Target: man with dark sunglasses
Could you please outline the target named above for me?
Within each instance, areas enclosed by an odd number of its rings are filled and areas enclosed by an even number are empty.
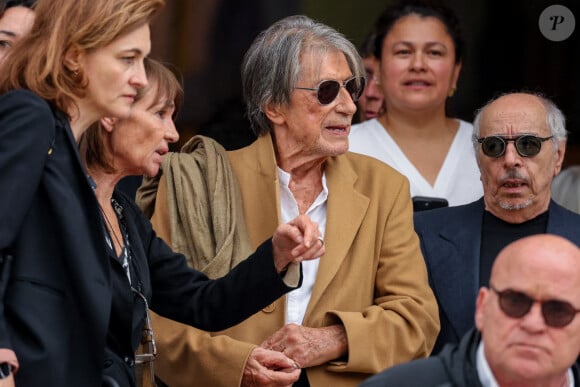
[[[499,251],[511,242],[529,235],[547,233],[561,235],[580,245],[580,215],[568,211],[551,200],[551,182],[560,170],[564,156],[566,141],[565,119],[562,113],[553,102],[537,94],[524,92],[505,94],[491,101],[477,112],[474,122],[473,142],[483,185],[484,194],[481,199],[466,205],[415,213],[415,229],[420,237],[422,251],[428,267],[430,283],[438,300],[441,328],[433,353],[439,352],[445,344],[457,342],[473,325],[474,300],[479,286],[488,286],[491,267]]]
[[[542,387],[580,386],[578,357],[580,345],[580,250],[577,245],[562,237],[549,234],[526,237],[512,243],[502,250],[494,263],[489,286],[480,288],[476,303],[475,320],[477,329],[473,328],[462,339],[460,343],[446,346],[439,355],[426,359],[413,361],[390,369],[367,380],[361,387],[436,386],[474,387],[511,386]]]

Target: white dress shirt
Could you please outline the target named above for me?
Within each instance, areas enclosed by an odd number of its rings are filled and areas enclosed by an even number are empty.
[[[302,286],[290,292],[286,295],[286,314],[285,319],[286,323],[293,323],[301,325],[312,293],[318,270],[320,257],[312,260],[302,262],[303,276]],[[286,223],[300,215],[298,205],[289,187],[290,179],[291,175],[278,167],[281,211],[282,222]],[[322,181],[323,189],[306,212],[313,222],[317,222],[322,236],[324,236],[326,223],[327,205],[328,191],[325,174],[323,172]]]

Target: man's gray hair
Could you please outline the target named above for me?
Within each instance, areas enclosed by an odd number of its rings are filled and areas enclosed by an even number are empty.
[[[260,33],[246,52],[242,66],[242,81],[243,93],[247,108],[247,114],[255,134],[259,136],[268,133],[272,130],[272,125],[262,110],[269,102],[280,106],[289,102],[291,94],[300,76],[300,58],[301,54],[310,50],[322,54],[333,51],[338,51],[343,53],[354,76],[364,78],[365,74],[361,59],[355,46],[339,32],[324,24],[315,21],[303,15],[297,15],[282,19]]]
[[[475,116],[473,124],[473,144],[476,151],[476,155],[478,155],[477,149],[478,145],[477,139],[480,137],[480,126],[483,113],[489,105],[498,99],[504,96],[518,93],[530,95],[537,97],[544,107],[546,111],[546,122],[552,136],[553,136],[552,141],[554,145],[554,150],[557,151],[562,141],[567,140],[567,132],[565,126],[565,118],[561,110],[549,99],[540,93],[525,91],[505,93],[490,100],[481,108],[477,110]]]

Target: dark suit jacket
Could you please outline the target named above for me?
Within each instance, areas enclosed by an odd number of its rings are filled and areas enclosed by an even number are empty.
[[[190,268],[182,255],[173,252],[154,232],[150,222],[142,213],[132,199],[117,191],[114,196],[122,206],[128,231],[133,269],[132,287],[140,287],[151,309],[161,315],[177,321],[211,331],[221,330],[232,326],[266,306],[289,290],[277,273],[273,264],[270,239],[260,245],[255,252],[224,276],[211,282],[204,274]],[[106,368],[105,373],[114,376],[122,386],[132,386],[134,353],[140,340],[145,312],[144,304],[140,298],[132,293],[124,272],[119,263],[110,257],[113,288],[112,314],[107,343]]]
[[[456,343],[474,324],[475,303],[479,287],[479,264],[484,203],[483,198],[467,205],[418,212],[414,215],[415,229],[420,238],[422,251],[427,265],[430,283],[438,301],[441,326],[441,330],[434,348],[433,353],[439,352],[445,344],[451,342]],[[567,210],[552,201],[549,207],[547,233],[563,236],[580,246],[580,215]]]
[[[21,366],[16,376],[16,386],[101,386],[106,342],[114,296],[117,300],[118,295],[111,279],[111,262],[107,255],[104,232],[97,201],[79,157],[77,146],[67,119],[61,112],[54,112],[46,102],[29,91],[19,90],[0,95],[0,252],[14,257],[0,316],[0,348],[14,349]],[[136,264],[143,278],[143,291],[153,309],[163,315],[210,330],[219,330],[230,326],[266,306],[289,290],[275,271],[271,255],[271,243],[267,242],[244,265],[240,265],[223,279],[209,282],[203,275],[188,268],[183,256],[173,253],[154,233],[149,222],[127,201],[129,234]],[[116,350],[132,359],[132,344]],[[133,309],[127,308],[131,321]]]
[[[0,347],[14,349],[20,363],[20,369],[16,376],[16,384],[26,386],[47,385],[100,385],[103,357],[111,300],[108,264],[102,230],[99,220],[97,202],[79,158],[77,147],[66,117],[60,112],[54,112],[46,102],[29,91],[19,90],[0,95],[0,251],[12,254],[14,259],[4,302],[4,314],[0,319]]]
[[[443,351],[436,356],[415,360],[389,368],[365,381],[358,387],[482,387],[477,368],[477,352],[481,339],[480,333],[473,328],[464,335],[459,343],[447,346]],[[579,381],[579,365],[577,361],[571,368],[575,386]]]

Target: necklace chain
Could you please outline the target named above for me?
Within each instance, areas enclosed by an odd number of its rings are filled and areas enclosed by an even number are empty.
[[[113,254],[117,254],[114,243],[116,241],[120,248],[120,253],[119,255],[122,259],[121,264],[125,271],[130,284],[131,284],[131,270],[130,266],[131,258],[131,254],[129,240],[124,223],[123,207],[119,204],[115,198],[111,198],[110,200],[112,208],[116,214],[119,222],[119,229],[121,233],[122,243],[115,232],[111,222],[105,212],[99,201],[97,200],[98,205],[106,224],[104,225],[106,230],[109,235],[107,243],[112,245]],[[96,190],[97,186],[95,182],[90,175],[86,175],[93,190]],[[137,281],[138,290],[142,289],[140,281]],[[110,238],[111,233],[115,241]]]
[[[120,241],[118,237],[113,228],[112,223],[107,216],[101,204],[97,201],[101,212],[105,220],[109,235],[113,234],[112,235],[114,239],[120,247],[121,253],[123,252],[123,248],[125,244]],[[122,209],[121,207],[114,198],[111,198],[111,204],[114,210],[117,214],[121,214]],[[87,175],[90,185],[93,190],[96,190],[97,186],[93,178],[89,175]],[[113,239],[111,242],[115,255],[116,253]],[[119,226],[120,231],[124,241],[123,231],[120,225]]]
[[[130,284],[132,283],[131,267],[131,250],[128,236],[126,226],[124,223],[123,208],[113,197],[111,203],[114,210],[118,217],[119,223],[119,227],[123,244],[119,239],[113,228],[112,224],[99,202],[99,207],[105,220],[108,234],[113,234],[114,242],[109,235],[107,238],[108,244],[112,245],[112,249],[125,272]],[[120,252],[117,254],[114,244],[115,241],[120,247]],[[137,284],[139,290],[141,289],[141,285],[139,281]]]
[[[100,203],[99,202],[99,207],[102,214],[104,218],[110,235],[112,235],[116,243],[118,244],[122,254],[122,251],[125,243],[121,243],[120,239],[118,238],[117,234],[114,229],[112,223],[109,219]],[[115,252],[116,255],[115,247],[113,245],[113,249]],[[120,229],[121,234],[123,232],[121,228]]]

